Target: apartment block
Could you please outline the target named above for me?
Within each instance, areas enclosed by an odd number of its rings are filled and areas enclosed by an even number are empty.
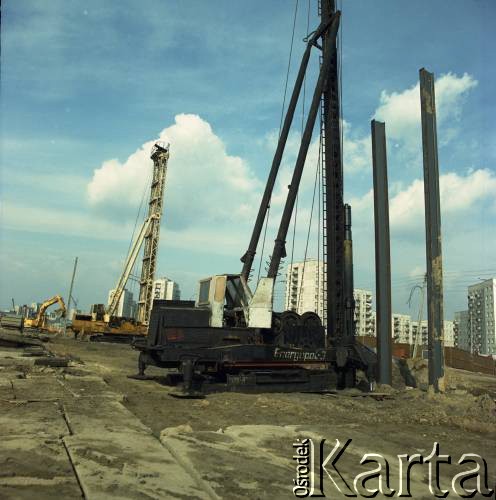
[[[496,310],[496,279],[492,278],[475,284],[468,287],[468,333],[470,348],[470,352],[483,355],[496,355],[496,326],[495,322]]]
[[[292,310],[300,314],[309,311],[316,312],[323,320],[323,262],[315,259],[310,259],[303,262],[294,263],[288,267],[286,275],[285,310]]]
[[[374,321],[375,319],[372,313],[372,292],[367,290],[359,289],[354,289],[355,309],[356,336],[375,336],[375,325]]]
[[[133,293],[124,288],[122,293],[116,310],[114,314],[116,317],[134,318],[136,313],[136,303],[133,299]],[[111,289],[108,294],[108,305],[110,305],[114,295],[116,289]]]
[[[393,341],[397,343],[405,343],[412,344],[412,321],[410,315],[396,314],[392,314],[392,331]]]
[[[469,330],[468,322],[469,320],[469,314],[468,310],[462,311],[455,312],[454,320],[453,324],[454,328],[454,339],[455,347],[470,352],[471,350],[471,346]]]
[[[180,300],[180,289],[178,283],[166,277],[161,277],[163,278],[156,279],[153,284],[153,299],[170,300]]]

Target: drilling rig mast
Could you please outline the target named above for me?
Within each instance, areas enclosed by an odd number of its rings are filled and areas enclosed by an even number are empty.
[[[353,287],[346,283],[346,277],[352,276],[352,269],[346,269],[353,265],[345,259],[345,208],[343,200],[343,170],[341,144],[339,65],[337,38],[325,35],[323,47],[322,59],[330,58],[331,62],[322,96],[322,116],[321,129],[323,202],[323,226],[324,230],[323,245],[324,272],[323,281],[325,298],[324,303],[323,320],[326,325],[328,345],[339,347],[354,340],[354,331],[353,312],[354,308]],[[323,23],[336,12],[335,0],[319,0],[319,13]]]
[[[144,238],[144,252],[143,256],[137,319],[139,323],[146,325],[148,324],[153,299],[152,295],[153,291],[153,283],[155,275],[163,201],[164,188],[169,156],[169,146],[162,143],[156,143],[152,150],[151,155],[154,165],[149,204],[148,219],[150,223],[148,230]]]

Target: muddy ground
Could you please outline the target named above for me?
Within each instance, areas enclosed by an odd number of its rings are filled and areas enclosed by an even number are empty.
[[[365,453],[380,453],[391,466],[391,488],[399,489],[399,455],[420,453],[426,458],[438,441],[441,454],[452,456],[452,465],[441,465],[441,487],[450,491],[448,498],[459,498],[452,490],[451,479],[469,466],[458,465],[459,458],[466,453],[478,454],[486,460],[488,467],[488,487],[494,486],[496,461],[496,378],[489,376],[448,369],[449,392],[444,395],[432,395],[417,389],[392,390],[381,401],[352,392],[333,394],[261,394],[217,393],[200,400],[177,399],[170,395],[179,389],[164,385],[164,372],[151,368],[146,372],[154,378],[142,382],[127,377],[136,372],[138,353],[126,345],[82,342],[64,338],[53,338],[47,345],[53,355],[72,358],[67,368],[36,366],[19,349],[0,348],[0,498],[199,498],[294,498],[292,490],[296,471],[293,443],[300,438],[326,439],[325,455],[330,454],[337,439],[343,444],[352,439],[336,466],[346,482],[351,486],[356,475],[372,468],[359,463]],[[426,464],[413,467],[411,490],[413,498],[435,498],[429,488],[429,468]],[[344,498],[345,486],[340,482],[342,494],[324,474],[324,493],[329,498]],[[368,488],[377,486],[378,480],[370,480]],[[476,484],[473,480],[465,484],[466,489]]]

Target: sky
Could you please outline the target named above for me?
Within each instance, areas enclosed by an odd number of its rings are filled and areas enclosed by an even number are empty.
[[[183,299],[195,298],[198,279],[211,275],[239,272],[276,146],[289,60],[288,94],[292,88],[304,46],[303,38],[318,25],[317,0],[280,0],[243,2],[239,0],[126,0],[101,2],[96,0],[5,0],[2,4],[1,44],[0,233],[0,308],[43,300],[57,293],[67,296],[75,256],[79,259],[73,295],[83,311],[93,303],[106,302],[108,292],[118,280],[139,214],[140,201],[146,196],[151,169],[150,150],[157,139],[171,143],[157,273],[179,282]],[[370,119],[386,122],[390,205],[393,302],[394,312],[417,315],[418,294],[407,304],[412,287],[421,283],[425,267],[425,241],[422,156],[418,72],[423,66],[435,74],[439,154],[446,319],[452,319],[454,311],[466,309],[466,286],[496,274],[496,68],[491,59],[495,46],[496,3],[491,0],[340,0],[341,22],[343,145],[346,200],[353,208],[355,287],[375,290]],[[303,96],[299,104],[274,193],[260,273],[270,255],[300,142],[303,105],[308,110],[318,65],[318,53],[313,54]],[[317,257],[317,213],[311,211],[319,139],[314,133],[299,195],[293,254],[294,261],[302,260],[309,233],[308,257]],[[282,304],[283,282],[277,286],[276,305]],[[261,251],[259,247],[253,276],[257,280]],[[289,59],[296,4],[297,8],[292,55]],[[288,249],[293,247],[292,234],[288,235]]]

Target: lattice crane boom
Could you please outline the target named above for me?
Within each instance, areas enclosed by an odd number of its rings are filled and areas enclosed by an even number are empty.
[[[161,219],[163,207],[163,199],[168,160],[169,158],[169,145],[162,143],[156,143],[152,150],[151,155],[154,165],[149,204],[148,217],[151,221],[147,231],[144,237],[144,248],[141,277],[140,282],[140,291],[138,305],[138,314],[137,319],[139,323],[148,324],[153,298],[153,283],[155,276],[159,239]]]
[[[109,321],[110,317],[114,316],[117,310],[119,302],[137,258],[145,237],[148,232],[154,217],[149,217],[144,221],[138,234],[131,247],[131,249],[126,259],[123,271],[118,281],[110,303],[107,309],[107,321]]]

